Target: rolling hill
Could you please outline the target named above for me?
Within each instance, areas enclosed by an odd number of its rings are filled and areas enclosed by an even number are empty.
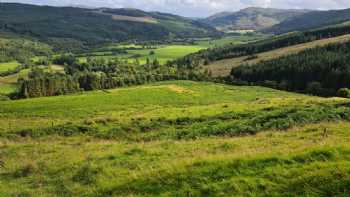
[[[213,26],[220,30],[224,31],[241,30],[260,30],[280,23],[286,20],[303,14],[308,12],[308,10],[289,10],[266,8],[261,8],[252,7],[244,9],[237,12],[225,12],[214,15],[202,20],[203,22]]]
[[[51,44],[57,48],[73,47],[77,48],[97,44],[116,41],[135,40],[157,40],[171,38],[204,37],[219,35],[220,33],[213,28],[200,22],[186,18],[169,14],[157,13],[150,13],[139,10],[131,9],[88,9],[68,7],[58,7],[40,6],[10,3],[2,3],[0,14],[0,33],[34,38],[45,42]]]
[[[254,58],[252,58],[248,55],[239,57],[225,59],[212,62],[204,67],[204,68],[208,69],[212,72],[213,76],[220,76],[224,77],[229,75],[232,69],[232,68],[244,65],[256,64],[262,61],[272,60],[283,56],[288,55],[295,54],[304,50],[322,46],[325,46],[330,44],[341,43],[345,42],[350,41],[350,34],[346,34],[348,35],[339,36],[331,38],[323,39],[296,45],[290,46],[285,47],[272,50],[266,52],[256,53]]]
[[[349,170],[350,156],[349,135],[350,124],[345,120],[350,118],[349,100],[336,98],[321,98],[258,87],[246,86],[233,86],[202,82],[179,81],[156,83],[142,86],[103,91],[96,91],[83,94],[12,101],[0,101],[0,140],[1,144],[0,193],[5,196],[51,196],[170,196],[174,195],[181,196],[264,196],[340,196],[349,192]]]
[[[264,32],[279,34],[288,32],[293,31],[301,31],[305,30],[318,28],[326,26],[333,26],[333,25],[342,23],[350,20],[350,9],[346,9],[342,10],[319,11],[314,11],[303,14],[302,15],[291,18],[264,30]]]

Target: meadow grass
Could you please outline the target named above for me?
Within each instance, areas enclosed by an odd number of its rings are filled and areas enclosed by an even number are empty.
[[[231,44],[235,45],[244,44],[246,43],[256,41],[265,38],[265,36],[261,35],[247,35],[241,34],[243,35],[231,36],[227,36],[222,38],[216,39],[207,39],[195,42],[198,44],[198,45],[209,48],[221,47],[225,45]]]
[[[350,132],[349,99],[316,97],[259,87],[233,86],[204,82],[178,81],[170,81],[139,86],[62,96],[10,101],[0,101],[0,193],[5,196],[185,196],[347,196],[350,186]],[[242,133],[231,133],[238,130]]]
[[[137,58],[140,64],[145,64],[147,58],[152,61],[156,59],[158,60],[160,64],[164,64],[169,61],[182,57],[189,54],[194,53],[207,47],[196,45],[157,45],[155,49],[143,49],[140,45],[128,44],[126,45],[121,45],[104,47],[102,51],[89,53],[90,56],[97,58],[110,59],[117,58],[128,61],[130,63],[135,63]],[[113,54],[110,50],[114,48],[136,48],[131,50],[127,50],[128,54]],[[87,57],[83,56],[78,58],[82,62],[86,62],[86,58]],[[155,54],[150,54],[152,50]]]
[[[148,142],[126,143],[108,140],[100,140],[83,136],[66,138],[57,137],[36,140],[28,139],[12,140],[1,139],[1,160],[3,164],[0,175],[0,192],[6,196],[65,196],[79,195],[94,196],[170,196],[175,195],[182,196],[186,195],[199,196],[345,196],[349,191],[350,137],[349,133],[350,125],[347,121],[336,123],[324,123],[295,128],[286,132],[271,131],[253,136],[230,138],[211,138],[181,141],[165,140]],[[324,128],[327,128],[327,135],[324,135]]]
[[[21,65],[17,62],[15,61],[12,62],[0,63],[0,73],[5,72],[9,70],[15,69],[17,67]]]
[[[125,43],[119,44],[111,44],[103,47],[98,50],[98,52],[92,52],[88,55],[97,58],[112,59],[117,57],[117,58],[128,61],[130,63],[134,63],[137,58],[140,64],[145,64],[147,58],[152,61],[156,58],[161,64],[165,64],[168,61],[174,60],[195,52],[212,47],[216,47],[223,46],[229,44],[241,44],[254,41],[265,37],[261,35],[241,35],[239,36],[229,36],[221,38],[215,39],[209,38],[199,39],[192,44],[182,44],[154,45],[155,49],[151,49],[143,48],[143,46],[135,44],[129,44]],[[113,54],[113,49],[129,49],[127,54]],[[86,62],[86,57],[83,55],[78,58],[82,62]],[[152,56],[150,53],[152,50],[154,53]]]

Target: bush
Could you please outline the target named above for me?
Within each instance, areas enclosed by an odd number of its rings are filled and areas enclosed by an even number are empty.
[[[350,98],[350,89],[346,88],[342,88],[337,91],[337,96],[346,98]]]

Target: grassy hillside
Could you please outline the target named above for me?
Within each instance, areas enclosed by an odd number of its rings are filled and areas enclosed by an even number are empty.
[[[162,40],[168,38],[205,37],[218,35],[218,32],[213,28],[193,20],[169,14],[155,13],[148,13],[138,10],[130,10],[126,9],[118,10],[100,9],[96,10],[65,7],[65,8],[42,6],[6,3],[2,3],[0,15],[0,32],[7,33],[39,39],[56,47],[56,49],[65,49],[83,48],[87,46],[97,44],[114,41],[136,40]],[[152,23],[129,20],[133,17],[136,18],[135,13],[146,15],[145,17],[153,18],[156,22]],[[125,19],[119,20],[121,16]]]
[[[0,74],[9,70],[10,70],[14,69],[20,65],[18,62],[14,61],[12,62],[0,63]]]
[[[126,196],[185,195],[197,196],[210,195],[286,195],[293,196],[332,195],[343,195],[349,192],[349,133],[348,99],[327,99],[307,96],[258,87],[242,87],[184,81],[159,83],[143,86],[73,95],[14,101],[0,101],[0,143],[2,149],[0,175],[0,192],[5,195],[45,196],[50,195]],[[265,123],[259,126],[259,120]]]
[[[350,66],[349,61],[350,45],[350,41],[346,41],[313,48],[304,50],[298,53],[281,56],[281,57],[266,61],[262,61],[252,65],[243,65],[232,69],[231,76],[233,80],[245,81],[257,84],[264,84],[268,86],[276,88],[313,94],[315,95],[330,96],[338,95],[344,97],[350,97],[350,81],[348,80],[350,76],[349,70]]]
[[[204,68],[208,68],[213,74],[213,76],[228,76],[233,68],[242,65],[242,64],[249,65],[258,63],[262,61],[266,61],[278,58],[283,56],[297,53],[307,49],[314,48],[318,46],[324,46],[330,44],[346,42],[350,40],[350,34],[346,35],[332,38],[324,39],[306,43],[277,49],[266,52],[258,53],[255,54],[255,57],[245,56],[234,58],[225,59],[213,62],[208,65],[204,66]]]
[[[282,22],[281,23],[274,26],[263,31],[267,32],[279,34],[284,33],[292,31],[301,31],[305,30],[318,28],[326,26],[331,26],[335,24],[342,23],[350,20],[350,9],[344,9],[346,10],[341,10],[319,11],[315,11],[309,12]]]
[[[289,10],[266,8],[260,8],[250,7],[252,8],[247,8],[239,11],[230,13],[230,12],[221,13],[208,17],[202,21],[213,26],[220,30],[229,32],[236,30],[260,30],[281,23],[281,22],[289,19],[303,14],[309,12],[308,10]]]

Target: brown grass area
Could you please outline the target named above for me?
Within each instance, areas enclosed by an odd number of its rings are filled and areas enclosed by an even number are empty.
[[[248,56],[244,56],[235,58],[227,59],[216,61],[204,67],[204,68],[208,68],[212,72],[214,76],[226,76],[230,74],[231,69],[240,65],[245,64],[255,64],[261,61],[265,61],[277,58],[286,55],[294,54],[302,51],[308,49],[313,48],[319,46],[324,46],[328,44],[345,42],[350,40],[350,34],[346,35],[340,36],[337,37],[319,40],[307,43],[300,44],[273,50],[266,52],[255,54],[259,57],[251,60],[247,60]]]
[[[114,20],[125,21],[137,22],[146,23],[151,23],[155,24],[159,22],[155,19],[151,17],[135,17],[119,15],[112,15],[112,19]]]
[[[146,16],[144,17],[136,17],[121,15],[119,15],[108,13],[103,12],[103,10],[96,10],[98,11],[93,11],[94,13],[104,15],[111,16],[112,19],[118,21],[128,21],[135,22],[146,23],[150,23],[155,24],[159,22],[155,19],[156,18]]]
[[[172,91],[180,94],[189,93],[194,93],[194,91],[186,89],[182,87],[175,85],[169,85],[168,88]]]

